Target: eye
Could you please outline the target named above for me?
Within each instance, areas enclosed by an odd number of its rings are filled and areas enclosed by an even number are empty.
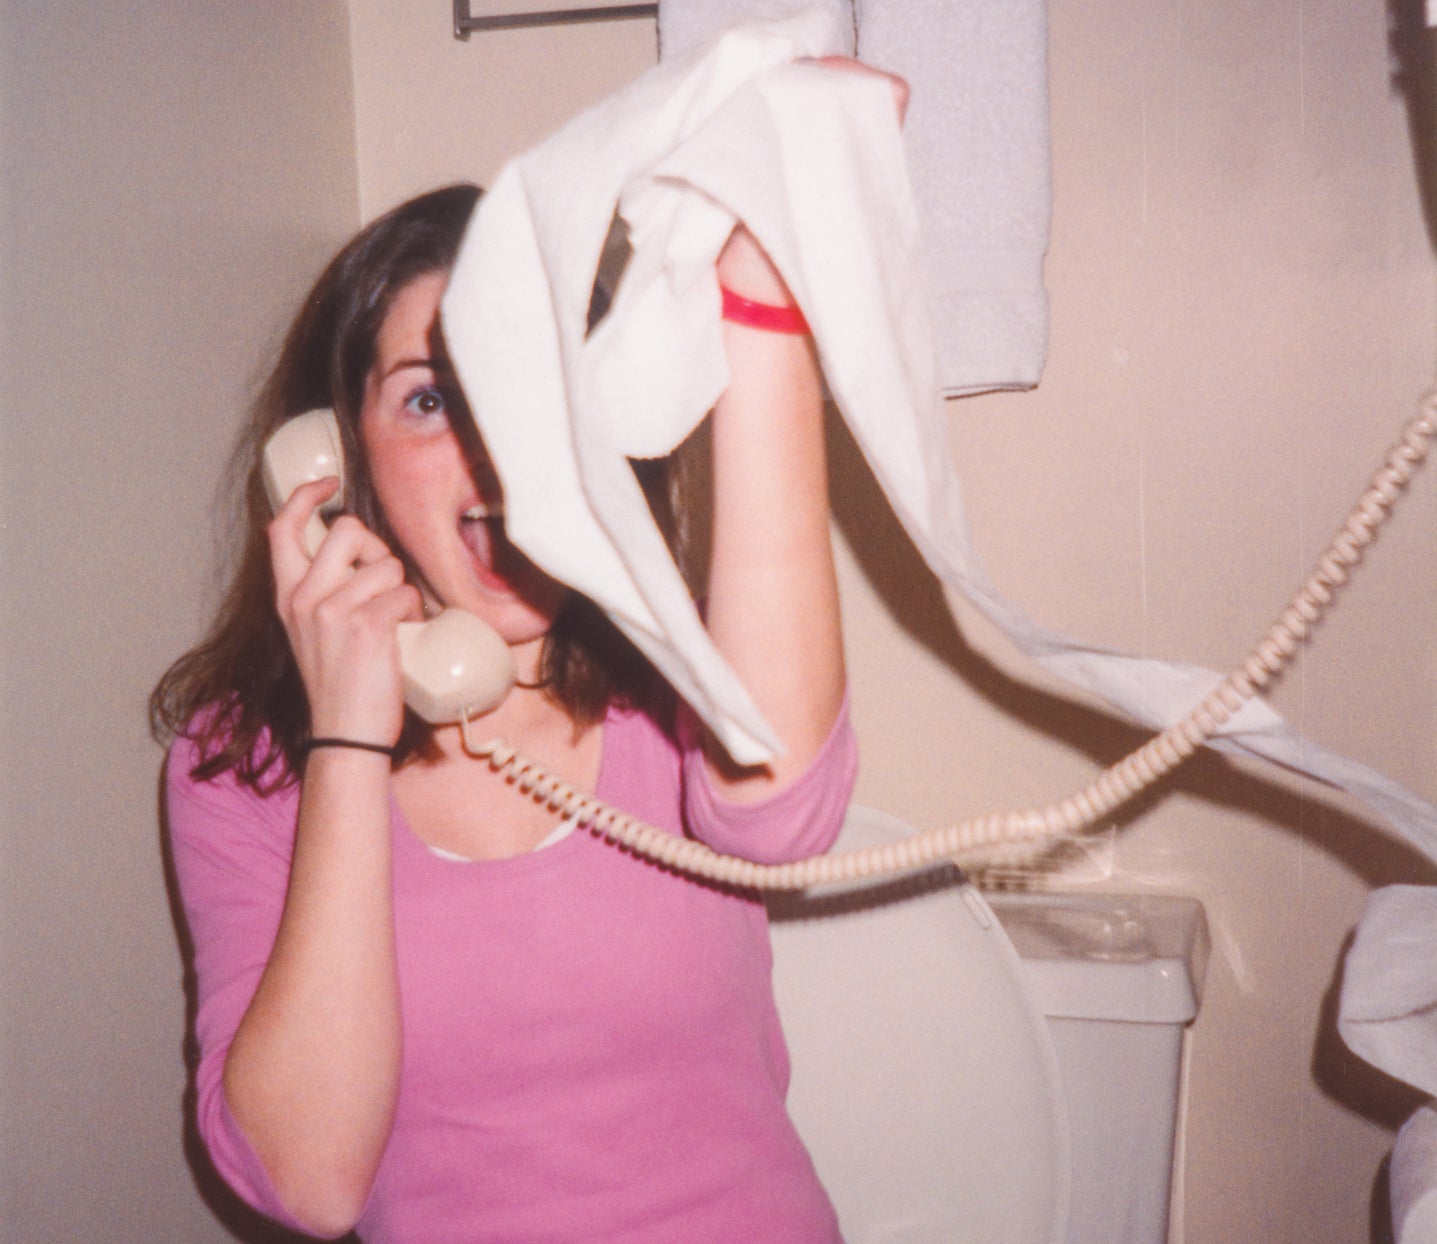
[[[443,416],[447,413],[448,403],[442,390],[436,385],[427,385],[414,391],[405,399],[404,408],[408,413],[421,418],[429,418],[437,416]]]

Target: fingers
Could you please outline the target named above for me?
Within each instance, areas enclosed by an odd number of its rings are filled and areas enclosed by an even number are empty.
[[[338,492],[341,482],[334,476],[300,485],[276,513],[267,530],[269,540],[272,566],[279,595],[284,597],[308,572],[312,558],[305,546],[305,533],[320,506]]]
[[[316,558],[316,565],[321,572],[312,574],[303,579],[290,596],[290,612],[294,615],[313,615],[331,624],[367,607],[372,602],[396,595],[406,586],[403,568],[397,558],[390,555],[382,559],[362,564],[351,564],[346,573],[338,577],[324,574]],[[404,604],[417,603],[417,591],[413,602],[405,595]],[[390,609],[381,607],[381,612],[388,613]],[[396,620],[405,616],[401,612]]]
[[[341,515],[325,535],[316,552],[312,556],[306,545],[308,531],[320,506],[337,492],[340,482],[333,477],[300,485],[277,513],[268,530],[277,597],[284,602],[305,579],[337,584],[351,567],[391,559],[393,555],[387,546],[354,517]]]
[[[348,584],[357,570],[382,565],[403,579],[402,564],[386,544],[355,517],[343,514],[333,523],[300,583],[317,591],[321,596]]]
[[[422,612],[418,590],[404,582],[395,558],[387,562],[357,568],[335,591],[311,601],[307,582],[291,599],[291,612],[285,623],[309,703],[313,732],[389,744],[398,737],[403,721],[403,689],[396,626],[407,618],[417,618]]]
[[[304,533],[317,508],[335,492],[336,480],[326,480],[300,486],[278,513],[268,529],[275,583],[275,604],[308,694],[313,729],[383,742],[397,736],[402,718],[402,686],[399,672],[396,627],[401,620],[422,618],[422,600],[417,589],[406,582],[404,567],[385,543],[353,516],[341,515],[328,530],[312,559],[306,554]]]
[[[380,613],[395,615],[395,620],[423,611],[417,591],[405,583],[404,566],[384,542],[353,516],[343,515],[334,522],[312,561],[305,553],[295,525],[312,513],[311,498],[303,498],[293,514],[283,512],[269,530],[275,579],[276,606],[285,625],[293,631],[294,624],[312,616],[330,625],[387,594],[400,593],[395,602],[381,606]]]

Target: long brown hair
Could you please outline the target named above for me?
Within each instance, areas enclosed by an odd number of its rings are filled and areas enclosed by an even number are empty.
[[[452,269],[463,232],[481,192],[465,184],[445,187],[403,203],[367,226],[338,253],[316,282],[287,334],[276,364],[256,400],[232,461],[231,478],[243,481],[239,521],[245,534],[213,625],[204,639],[169,668],[149,698],[151,731],[162,743],[182,734],[198,742],[200,758],[193,775],[206,780],[232,770],[243,783],[266,792],[298,773],[300,751],[310,726],[306,694],[275,607],[266,528],[271,516],[260,469],[262,445],[281,423],[308,409],[330,406],[337,414],[345,456],[347,507],[403,557],[378,504],[359,442],[358,423],[366,378],[374,361],[377,336],[397,292],[419,276]],[[546,693],[579,724],[592,724],[616,701],[656,709],[664,695],[658,675],[593,603],[574,592],[557,617],[544,645],[540,669]],[[661,464],[645,464],[640,476],[660,526],[673,547],[678,543],[677,475]],[[428,734],[419,719],[407,713],[399,759],[421,747]]]

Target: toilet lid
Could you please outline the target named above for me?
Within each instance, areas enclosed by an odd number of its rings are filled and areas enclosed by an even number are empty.
[[[776,997],[793,1064],[788,1108],[834,1203],[847,1244],[904,1241],[913,1244],[1060,1244],[1066,1229],[1070,1142],[1053,1041],[1021,975],[1021,963],[1001,926],[982,897],[947,865],[898,878],[772,897],[770,903]],[[913,832],[894,816],[854,806],[835,850],[842,851],[888,842]]]

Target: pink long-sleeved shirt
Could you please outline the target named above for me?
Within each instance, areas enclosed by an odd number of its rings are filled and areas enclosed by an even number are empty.
[[[790,1069],[771,990],[771,960],[764,907],[754,897],[670,874],[580,830],[533,853],[489,863],[443,859],[417,838],[395,806],[391,821],[404,1054],[396,1121],[358,1232],[374,1244],[472,1244],[476,1241],[783,1241],[787,1244],[838,1240],[836,1218],[783,1105]],[[245,1199],[279,1221],[294,1225],[223,1099],[225,1055],[270,954],[284,901],[298,805],[297,785],[262,797],[227,775],[207,783],[189,777],[197,749],[181,738],[167,763],[168,819],[180,891],[194,944],[198,992],[198,1123],[217,1168]],[[846,708],[808,772],[779,796],[757,804],[727,804],[708,785],[700,756],[641,715],[613,710],[606,719],[598,795],[625,811],[675,834],[686,830],[720,850],[764,861],[798,858],[830,847],[846,808],[857,761]]]

